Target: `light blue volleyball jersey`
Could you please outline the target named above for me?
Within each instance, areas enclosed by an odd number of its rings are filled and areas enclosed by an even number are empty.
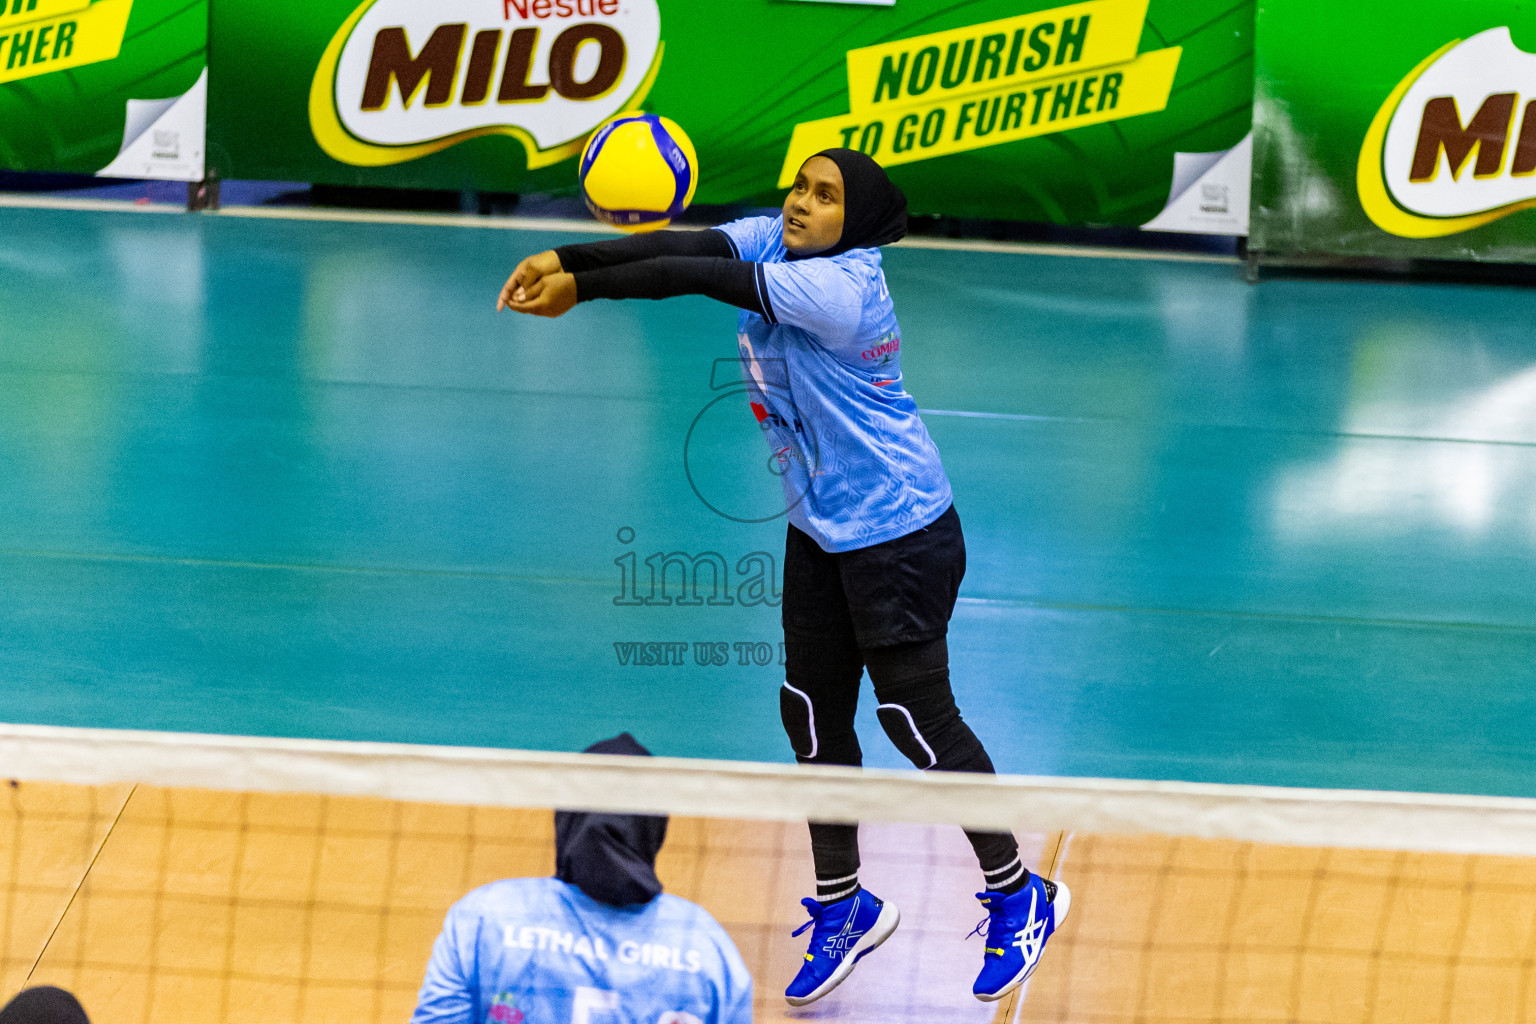
[[[785,261],[781,218],[757,217],[734,221],[719,228],[732,242],[740,259],[757,263],[757,281],[767,316],[742,310],[738,322],[738,342],[753,412],[768,439],[782,475],[789,520],[829,552],[856,550],[906,535],[931,523],[952,504],[952,492],[937,449],[902,383],[900,330],[883,274],[879,249],[855,249],[833,257]]]
[[[552,877],[499,880],[467,894],[449,912],[432,954],[411,1024],[751,1024],[753,982],[728,934],[700,907],[667,893],[634,908],[615,908],[594,901],[577,888]]]

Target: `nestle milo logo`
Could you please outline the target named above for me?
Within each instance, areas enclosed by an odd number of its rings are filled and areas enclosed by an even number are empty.
[[[331,157],[354,165],[377,166],[414,159],[482,134],[508,134],[523,141],[532,168],[576,155],[589,132],[614,113],[639,105],[655,79],[662,53],[658,0],[444,0],[430,5],[408,0],[365,0],[335,34],[316,71],[310,95],[310,121],[316,140]]]
[[[1521,98],[1536,95],[1536,55],[1519,50],[1505,26],[1446,44],[1419,64],[1387,97],[1369,129],[1360,154],[1357,183],[1363,208],[1380,228],[1403,237],[1436,237],[1469,230],[1536,204],[1536,103],[1522,103]]]

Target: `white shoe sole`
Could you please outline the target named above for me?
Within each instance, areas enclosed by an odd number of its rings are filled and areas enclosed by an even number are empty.
[[[1050,905],[1053,912],[1053,935],[1066,918],[1071,906],[1071,894],[1069,888],[1063,883],[1056,881],[1057,895]],[[984,1002],[996,1001],[1011,993],[1028,980],[1040,962],[1038,957],[1034,964],[1025,969],[995,993],[991,994],[975,994],[976,998]]]
[[[858,960],[879,946],[893,933],[900,921],[899,911],[893,903],[885,901],[875,923],[860,939],[831,975],[819,986],[807,995],[799,997],[785,997],[789,1005],[798,1007],[814,1002],[833,990],[851,973]]]

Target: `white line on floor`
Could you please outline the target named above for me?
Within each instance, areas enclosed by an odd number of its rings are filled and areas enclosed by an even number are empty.
[[[367,223],[611,235],[619,232],[599,222],[576,219],[499,216],[492,217],[470,214],[439,214],[275,206],[230,206],[208,213],[213,216],[226,217],[352,223]],[[902,248],[1090,258],[1140,260],[1214,264],[1238,264],[1236,257],[1212,254],[1067,245],[940,238],[913,236],[894,244]],[[133,201],[0,193],[0,207],[117,212],[184,213],[183,207],[171,204],[137,203]],[[677,225],[688,230],[704,230],[705,225]]]

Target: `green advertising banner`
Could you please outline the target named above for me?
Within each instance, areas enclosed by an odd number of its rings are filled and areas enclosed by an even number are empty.
[[[0,0],[0,169],[194,181],[203,179],[209,0]]]
[[[1251,0],[1055,0],[900,0],[882,5],[773,0],[733,0],[727,7],[693,0],[217,0],[212,12],[211,160],[223,177],[512,192],[570,192],[576,189],[576,158],[591,130],[618,111],[641,109],[667,115],[687,130],[699,154],[698,203],[774,203],[800,159],[826,146],[859,147],[890,168],[918,213],[1241,233],[1246,230],[1254,7]]]
[[[1363,0],[1343,5],[1319,5],[1306,0],[1262,0],[1258,10],[1252,251],[1264,254],[1295,255],[1323,254],[1507,261],[1536,260],[1536,180],[1536,40],[1536,5],[1518,0],[1441,0],[1409,3]]]

